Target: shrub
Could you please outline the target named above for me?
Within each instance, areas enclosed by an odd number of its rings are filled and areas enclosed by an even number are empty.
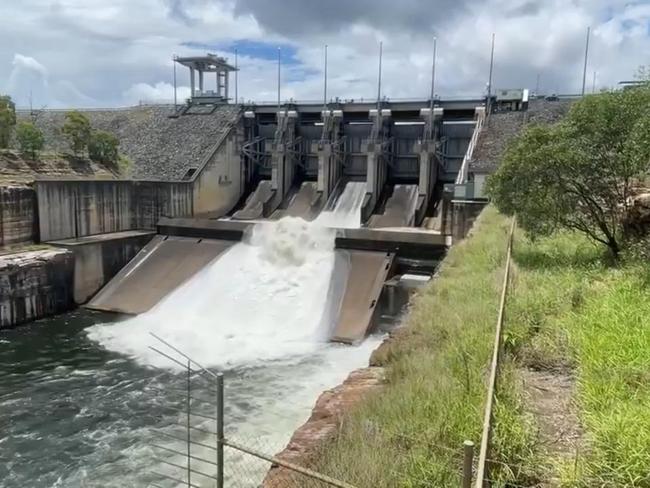
[[[44,144],[44,138],[42,132],[33,124],[29,122],[22,122],[18,124],[16,131],[16,135],[20,148],[23,153],[28,154],[33,159],[35,159],[38,151],[42,149]]]
[[[117,163],[119,156],[118,152],[119,142],[117,138],[113,134],[102,131],[96,131],[91,134],[88,146],[89,157],[94,161],[105,163]]]
[[[4,149],[8,147],[11,139],[12,130],[16,124],[15,106],[10,97],[8,96],[0,96],[0,149]]]
[[[488,180],[488,193],[501,212],[510,215],[517,214],[520,225],[532,236],[549,235],[561,228],[577,231],[607,246],[616,258],[621,251],[621,223],[628,211],[635,182],[647,172],[650,166],[650,88],[643,87],[632,90],[591,95],[574,104],[566,119],[558,124],[531,126],[508,146],[501,167]]]
[[[80,154],[87,148],[91,138],[91,126],[88,118],[84,115],[77,111],[71,111],[66,114],[65,121],[62,131],[65,137],[67,138],[71,148],[76,155]]]

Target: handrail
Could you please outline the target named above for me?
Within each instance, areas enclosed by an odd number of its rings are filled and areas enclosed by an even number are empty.
[[[485,118],[485,114],[478,116],[475,127],[466,152],[463,158],[462,164],[455,182],[457,184],[462,184],[467,181],[467,177],[469,162],[472,159],[474,150],[477,144],[479,135],[482,129]]]
[[[513,217],[509,233],[506,254],[506,260],[498,313],[490,370],[488,388],[479,455],[477,467],[475,488],[483,488],[487,466],[487,457],[491,439],[494,400],[496,395],[497,377],[501,353],[501,348],[504,314],[510,274],[512,248],[516,221]]]

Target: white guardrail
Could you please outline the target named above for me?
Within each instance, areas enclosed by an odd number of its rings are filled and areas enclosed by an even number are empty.
[[[477,111],[476,124],[469,144],[461,165],[455,184],[459,185],[465,183],[467,180],[469,162],[472,158],[474,150],[476,146],[480,132],[481,132],[485,119],[485,110]]]

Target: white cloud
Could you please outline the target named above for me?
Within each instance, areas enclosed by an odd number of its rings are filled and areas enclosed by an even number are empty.
[[[437,92],[441,95],[479,95],[484,89],[488,74],[490,35],[496,33],[494,86],[534,86],[539,73],[544,91],[569,93],[580,89],[582,80],[582,60],[586,27],[592,25],[589,72],[598,71],[599,86],[610,86],[633,75],[638,65],[650,62],[649,4],[622,0],[585,0],[570,2],[562,0],[438,0],[433,10],[430,0],[357,0],[360,4],[336,0],[313,6],[298,0],[115,0],[108,4],[102,0],[25,0],[0,3],[0,18],[11,19],[0,31],[0,86],[14,96],[20,105],[26,103],[30,90],[38,103],[53,105],[123,105],[145,99],[172,99],[172,54],[196,54],[202,50],[187,48],[185,42],[225,45],[239,39],[294,45],[299,64],[283,66],[282,98],[322,99],[322,45],[329,44],[329,94],[346,98],[373,98],[376,92],[378,40],[384,40],[383,94],[390,97],[428,97],[432,38],[438,36]],[[276,96],[276,66],[273,60],[254,59],[240,54],[239,96],[245,99],[274,100]],[[187,97],[189,80],[186,70],[180,70],[178,81]],[[284,29],[288,17],[305,28]],[[372,11],[365,11],[364,2],[376,5]]]
[[[163,82],[159,82],[154,85],[143,83],[137,83],[133,85],[124,92],[123,99],[129,104],[137,104],[141,102],[173,102],[174,98],[174,88],[172,84]],[[190,96],[190,86],[177,86],[177,99],[180,104]]]

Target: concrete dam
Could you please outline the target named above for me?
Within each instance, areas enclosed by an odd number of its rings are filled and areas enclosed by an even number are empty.
[[[58,258],[53,269],[38,262],[29,278],[10,279],[26,288],[2,305],[3,327],[58,313],[22,334],[10,329],[2,339],[13,346],[0,350],[0,364],[19,365],[31,375],[26,383],[18,373],[4,376],[10,392],[0,402],[0,412],[10,420],[6,447],[21,456],[0,471],[7,486],[168,486],[150,473],[163,470],[148,443],[158,442],[151,428],[178,437],[179,403],[187,386],[185,372],[152,350],[153,333],[174,345],[211,371],[222,371],[227,380],[225,416],[227,436],[256,443],[265,453],[276,454],[308,415],[318,394],[342,382],[351,370],[362,367],[388,331],[397,324],[412,291],[430,280],[447,248],[462,237],[486,201],[482,189],[486,173],[473,166],[473,153],[485,129],[485,99],[265,104],[233,104],[198,91],[189,104],[165,114],[164,131],[140,137],[152,148],[143,158],[156,164],[133,172],[144,179],[39,178],[20,192],[20,218],[10,222],[24,234],[34,231],[30,240],[48,245]],[[270,465],[230,454],[226,476],[233,486],[260,486]],[[141,151],[127,117],[102,114],[96,118],[130,136],[124,150]],[[213,441],[200,430],[214,428],[208,419],[191,435],[203,445]],[[189,145],[201,151],[182,149],[184,133],[194,131]],[[191,454],[210,460],[213,453],[199,450]],[[165,449],[180,449],[174,440],[162,444]],[[213,473],[208,464],[194,468]],[[158,120],[162,108],[146,121]],[[42,456],[43,448],[58,455]],[[192,393],[211,395],[206,388]],[[29,412],[38,405],[38,418]]]
[[[401,277],[413,274],[429,276],[454,234],[450,208],[459,188],[466,192],[469,155],[481,128],[485,110],[478,100],[439,101],[434,108],[425,100],[393,103],[344,103],[331,107],[307,104],[284,107],[244,106],[235,112],[227,105],[201,106],[211,114],[227,108],[231,122],[222,127],[213,148],[199,166],[189,169],[182,181],[128,180],[36,180],[40,239],[87,255],[75,269],[84,279],[75,281],[75,300],[91,309],[128,314],[155,313],[175,291],[190,285],[190,279],[233,259],[241,246],[260,246],[260,229],[272,228],[287,232],[277,238],[286,244],[297,234],[304,237],[329,228],[338,270],[345,275],[336,290],[344,290],[327,330],[331,339],[352,344],[362,340],[371,329],[381,295],[394,304]],[[102,258],[87,250],[105,239],[130,239],[120,233],[154,228],[157,234],[113,277],[100,272]],[[178,118],[202,116],[187,108]],[[289,222],[299,222],[303,230],[290,230]],[[287,254],[306,252],[286,245]],[[264,231],[273,247],[275,233]]]

